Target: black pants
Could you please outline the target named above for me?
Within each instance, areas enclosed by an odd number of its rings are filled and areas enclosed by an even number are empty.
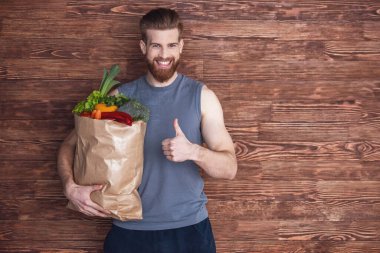
[[[216,253],[216,248],[211,225],[209,220],[207,217],[206,219],[197,224],[180,228],[154,231],[129,230],[113,225],[106,238],[104,244],[104,253],[194,253]]]

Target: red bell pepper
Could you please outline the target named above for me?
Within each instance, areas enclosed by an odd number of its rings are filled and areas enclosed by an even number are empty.
[[[116,121],[131,126],[133,121],[132,116],[124,112],[118,111],[114,111],[116,112],[102,112],[101,117],[101,119],[108,119]]]

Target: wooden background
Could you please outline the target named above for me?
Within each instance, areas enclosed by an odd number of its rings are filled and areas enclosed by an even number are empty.
[[[118,80],[127,82],[146,72],[138,46],[138,23],[142,14],[155,7],[162,6],[174,8],[182,15],[185,25],[185,43],[181,72],[204,82],[218,94],[225,112],[225,121],[234,141],[239,162],[238,177],[232,181],[206,178],[206,193],[209,198],[209,209],[219,252],[298,253],[336,252],[353,253],[380,253],[380,4],[379,0],[323,1],[260,1],[198,0],[175,2],[162,1],[92,0],[88,1],[46,0],[0,0],[0,221],[0,252],[101,252],[103,239],[110,226],[110,220],[89,218],[66,209],[66,202],[56,170],[56,153],[61,142],[73,127],[72,106],[100,85],[102,69],[116,63],[123,68]]]

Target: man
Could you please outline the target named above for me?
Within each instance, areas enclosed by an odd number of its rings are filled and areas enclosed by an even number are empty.
[[[143,219],[136,221],[125,221],[113,220],[113,225],[105,240],[104,249],[105,253],[131,252],[142,253],[146,252],[181,253],[191,252],[204,253],[216,252],[213,234],[206,207],[207,199],[203,191],[203,182],[199,168],[214,178],[232,179],[236,176],[237,166],[233,143],[225,127],[222,108],[215,94],[203,84],[176,72],[184,44],[182,37],[183,26],[176,11],[160,8],[148,12],[140,21],[141,35],[140,48],[146,59],[148,67],[147,74],[134,81],[127,83],[110,93],[111,96],[119,93],[135,98],[150,108],[151,116],[148,122],[144,145],[144,165],[142,182],[139,188],[143,209]],[[74,183],[72,170],[76,139],[74,131],[65,140],[60,149],[58,159],[58,170],[63,182],[65,196],[85,215],[107,217],[109,212],[90,200],[90,192],[98,190],[103,186],[81,186]],[[207,148],[201,145],[205,143]]]

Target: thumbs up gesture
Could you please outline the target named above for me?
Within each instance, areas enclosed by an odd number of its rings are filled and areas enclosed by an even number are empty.
[[[164,154],[168,160],[175,162],[182,162],[191,159],[194,152],[196,148],[196,145],[192,144],[186,137],[179,125],[178,120],[176,117],[173,124],[176,135],[174,138],[169,138],[162,141],[162,147]]]

